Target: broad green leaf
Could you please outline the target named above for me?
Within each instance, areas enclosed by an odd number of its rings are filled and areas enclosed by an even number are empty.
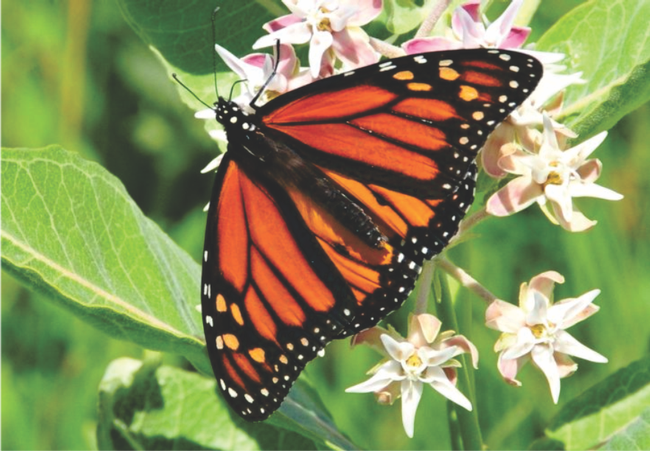
[[[585,84],[570,86],[567,90],[563,112],[559,120],[580,134],[582,139],[612,127],[623,117],[650,99],[650,28],[647,21],[650,16],[650,2],[635,0],[594,0],[577,7],[555,24],[538,42],[537,49],[564,53],[567,57],[563,62],[568,65],[567,73],[582,71]]]
[[[170,239],[155,223],[145,217],[129,196],[121,182],[101,167],[57,146],[40,149],[2,149],[2,212],[1,233],[3,269],[11,273],[28,287],[41,291],[83,319],[115,338],[131,341],[147,348],[181,354],[207,373],[210,369],[202,338],[200,314],[195,307],[199,300],[199,265]]]
[[[288,14],[288,10],[278,1],[268,0],[241,2],[211,2],[203,0],[170,0],[163,2],[150,2],[138,0],[118,0],[118,4],[126,20],[145,42],[160,52],[170,64],[182,72],[190,74],[207,74],[212,78],[214,56],[212,24],[212,15],[216,5],[220,8],[215,17],[215,41],[237,55],[251,53],[251,47],[257,38],[266,33],[261,27],[267,21],[284,14]],[[218,59],[217,64],[223,68],[223,63]]]
[[[301,434],[273,427],[270,423],[248,423],[233,413],[221,399],[214,379],[172,367],[160,366],[154,361],[143,362],[127,358],[122,358],[113,362],[108,368],[100,385],[99,408],[99,421],[97,431],[97,440],[100,448],[111,449],[246,449],[250,450],[267,449],[353,449],[353,445],[343,438],[334,429],[327,435],[327,439],[313,441],[305,437],[306,433],[324,436],[323,431],[315,434],[309,423],[314,420],[308,416],[301,418],[305,425]]]
[[[647,424],[648,420],[647,408],[650,404],[650,357],[638,361],[619,371],[588,390],[567,404],[550,424],[546,432],[547,436],[563,442],[566,450],[579,449],[591,449],[606,441],[615,434],[619,434],[617,440],[624,440],[626,430],[638,438],[648,434]]]
[[[640,416],[626,428],[613,436],[612,439],[601,448],[605,450],[628,450],[632,449],[645,450],[650,449],[650,408],[646,408]]]
[[[187,86],[208,104],[216,101],[214,89],[214,72],[216,63],[219,86],[231,87],[236,78],[217,55],[214,49],[214,41],[239,57],[252,53],[252,44],[260,37],[266,33],[261,27],[267,21],[290,12],[279,1],[269,0],[216,3],[197,0],[154,2],[145,2],[138,0],[118,0],[118,4],[127,22],[160,59],[169,75],[176,73]],[[183,89],[179,85],[179,91],[183,99],[192,109],[197,110],[205,108]],[[214,38],[211,19],[215,6],[221,6],[215,15]],[[222,92],[221,96],[228,97],[229,92]]]

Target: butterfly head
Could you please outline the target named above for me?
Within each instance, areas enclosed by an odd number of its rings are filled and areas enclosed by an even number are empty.
[[[252,132],[257,128],[255,124],[255,116],[250,114],[244,110],[234,102],[223,98],[219,96],[219,100],[215,104],[215,109],[216,119],[224,128],[228,136],[231,137],[234,135],[247,135]]]

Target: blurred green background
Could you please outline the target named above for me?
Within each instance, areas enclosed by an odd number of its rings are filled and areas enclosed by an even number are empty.
[[[208,200],[213,177],[197,173],[216,154],[216,146],[178,97],[177,90],[154,55],[123,20],[115,1],[2,1],[2,145],[9,147],[38,147],[57,143],[103,165],[121,180],[137,204],[197,260],[202,248],[204,216],[201,210]],[[570,234],[550,224],[536,208],[507,219],[486,221],[477,228],[477,238],[452,250],[450,257],[500,297],[515,303],[520,283],[543,271],[553,269],[566,276],[567,282],[556,290],[556,299],[576,296],[597,287],[603,291],[596,301],[602,312],[571,330],[577,338],[611,359],[606,366],[581,361],[577,375],[563,381],[560,405],[613,372],[648,353],[650,349],[650,238],[647,232],[650,212],[650,151],[650,109],[647,104],[621,121],[594,155],[603,161],[604,171],[600,183],[626,195],[620,203],[586,200],[578,203],[587,216],[599,220],[598,227],[584,234]],[[42,297],[30,293],[2,273],[2,449],[93,449],[97,387],[108,362],[120,356],[142,357],[143,349],[104,335]],[[401,429],[400,409],[378,407],[369,395],[344,395],[342,390],[365,379],[364,372],[377,362],[377,354],[362,348],[349,352],[347,342],[337,342],[329,347],[326,357],[311,364],[305,372],[333,413],[339,427],[362,447],[378,449],[449,447],[445,401],[427,389],[417,415],[415,440],[408,440]],[[496,356],[490,351],[498,334],[480,327],[485,305],[462,290],[461,300],[472,304],[474,325],[461,331],[480,347],[482,361],[476,376],[481,425],[490,448],[526,448],[560,407],[552,405],[544,378],[530,367],[520,374],[524,386],[516,390],[502,383],[495,369]],[[545,0],[533,23],[533,41],[556,19],[582,1]],[[403,332],[409,306],[390,319]],[[169,356],[169,361],[182,365],[181,359]]]

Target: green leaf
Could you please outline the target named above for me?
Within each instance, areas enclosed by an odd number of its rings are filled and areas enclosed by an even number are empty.
[[[214,379],[169,366],[158,366],[156,361],[143,362],[127,358],[115,360],[109,367],[100,385],[97,439],[100,449],[246,449],[250,450],[269,449],[353,449],[353,445],[342,437],[334,430],[326,437],[334,439],[335,446],[326,440],[313,441],[304,437],[304,430],[313,435],[325,436],[321,430],[318,434],[308,426],[312,418],[304,417],[305,425],[301,434],[273,427],[270,423],[248,423],[233,413],[221,399]]]
[[[435,2],[432,0],[388,0],[384,2],[384,10],[387,17],[386,24],[386,28],[393,34],[399,35],[407,33],[419,27],[423,21],[431,11]]]
[[[648,438],[648,416],[647,407],[650,403],[650,357],[638,361],[619,371],[588,390],[567,404],[552,421],[546,432],[547,436],[563,442],[567,450],[576,449],[592,449],[617,434],[615,443],[619,443],[631,435],[637,439]]]
[[[244,2],[224,2],[216,14],[214,27],[211,20],[216,3],[200,0],[194,0],[155,2],[144,2],[140,0],[116,0],[127,22],[158,57],[169,76],[169,81],[177,86],[181,99],[194,111],[203,110],[204,106],[171,78],[172,73],[176,73],[187,87],[206,103],[211,105],[215,100],[215,64],[218,84],[222,89],[221,96],[228,97],[231,88],[237,80],[236,76],[223,62],[214,51],[214,41],[239,57],[252,53],[252,44],[266,32],[261,28],[264,23],[281,15],[288,14],[288,10],[277,0],[263,0]],[[220,129],[216,121],[207,121],[206,130]]]
[[[647,24],[650,13],[650,2],[634,0],[592,0],[574,9],[554,25],[538,42],[537,49],[564,53],[568,57],[562,62],[568,65],[567,73],[581,72],[586,84],[570,86],[567,90],[563,112],[558,119],[580,134],[582,139],[611,128],[623,117],[650,99],[650,29]]]
[[[77,315],[115,338],[131,341],[146,348],[182,354],[203,371],[210,372],[202,336],[199,312],[195,309],[199,296],[199,265],[170,239],[155,223],[145,217],[129,196],[121,182],[101,167],[57,146],[41,149],[2,149],[2,210],[1,235],[3,268],[29,287],[41,291]]]
[[[185,73],[198,75],[207,74],[212,78],[214,55],[212,24],[212,15],[215,8],[219,3],[202,0],[171,0],[163,2],[152,2],[137,0],[118,0],[118,4],[127,22],[147,44],[158,50],[173,67]],[[223,2],[215,16],[215,41],[237,55],[250,53],[252,45],[258,37],[266,33],[260,28],[265,22],[288,12],[280,3],[272,0],[261,0],[246,2]],[[223,68],[223,63],[218,59],[217,64]]]
[[[600,449],[606,450],[627,450],[634,449],[645,450],[650,449],[650,408],[646,408],[640,416],[626,428],[613,436],[611,440]]]

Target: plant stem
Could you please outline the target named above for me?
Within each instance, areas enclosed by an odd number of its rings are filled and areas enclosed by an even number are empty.
[[[483,449],[483,445],[476,407],[476,399],[470,378],[468,367],[470,364],[465,356],[456,357],[461,361],[463,367],[457,368],[459,390],[465,394],[472,404],[474,410],[469,412],[462,408],[456,408],[456,412],[460,429],[460,436],[462,440],[463,449],[470,450],[479,450]],[[436,272],[441,290],[441,301],[438,306],[438,311],[439,317],[445,326],[444,329],[452,329],[458,331],[458,324],[447,281],[447,276],[439,272]],[[453,430],[454,425],[450,423],[450,430]]]
[[[439,0],[432,10],[428,17],[424,20],[422,24],[416,33],[415,37],[417,38],[426,37],[430,35],[435,25],[445,11],[451,3],[451,0]]]
[[[427,311],[429,296],[432,287],[433,277],[435,267],[433,261],[425,261],[420,279],[420,287],[417,294],[416,303],[414,310],[414,314],[419,314],[426,313]]]
[[[455,265],[444,257],[439,257],[436,261],[438,267],[454,278],[459,281],[460,284],[471,291],[488,304],[492,302],[498,298],[471,276],[461,268]]]
[[[490,216],[486,211],[485,206],[479,210],[471,215],[465,218],[460,224],[459,233],[458,231],[458,236],[462,236],[470,230],[479,223]]]
[[[370,43],[373,48],[383,56],[390,58],[394,58],[406,55],[405,54],[404,50],[397,46],[395,46],[384,41],[371,37],[370,39]]]

